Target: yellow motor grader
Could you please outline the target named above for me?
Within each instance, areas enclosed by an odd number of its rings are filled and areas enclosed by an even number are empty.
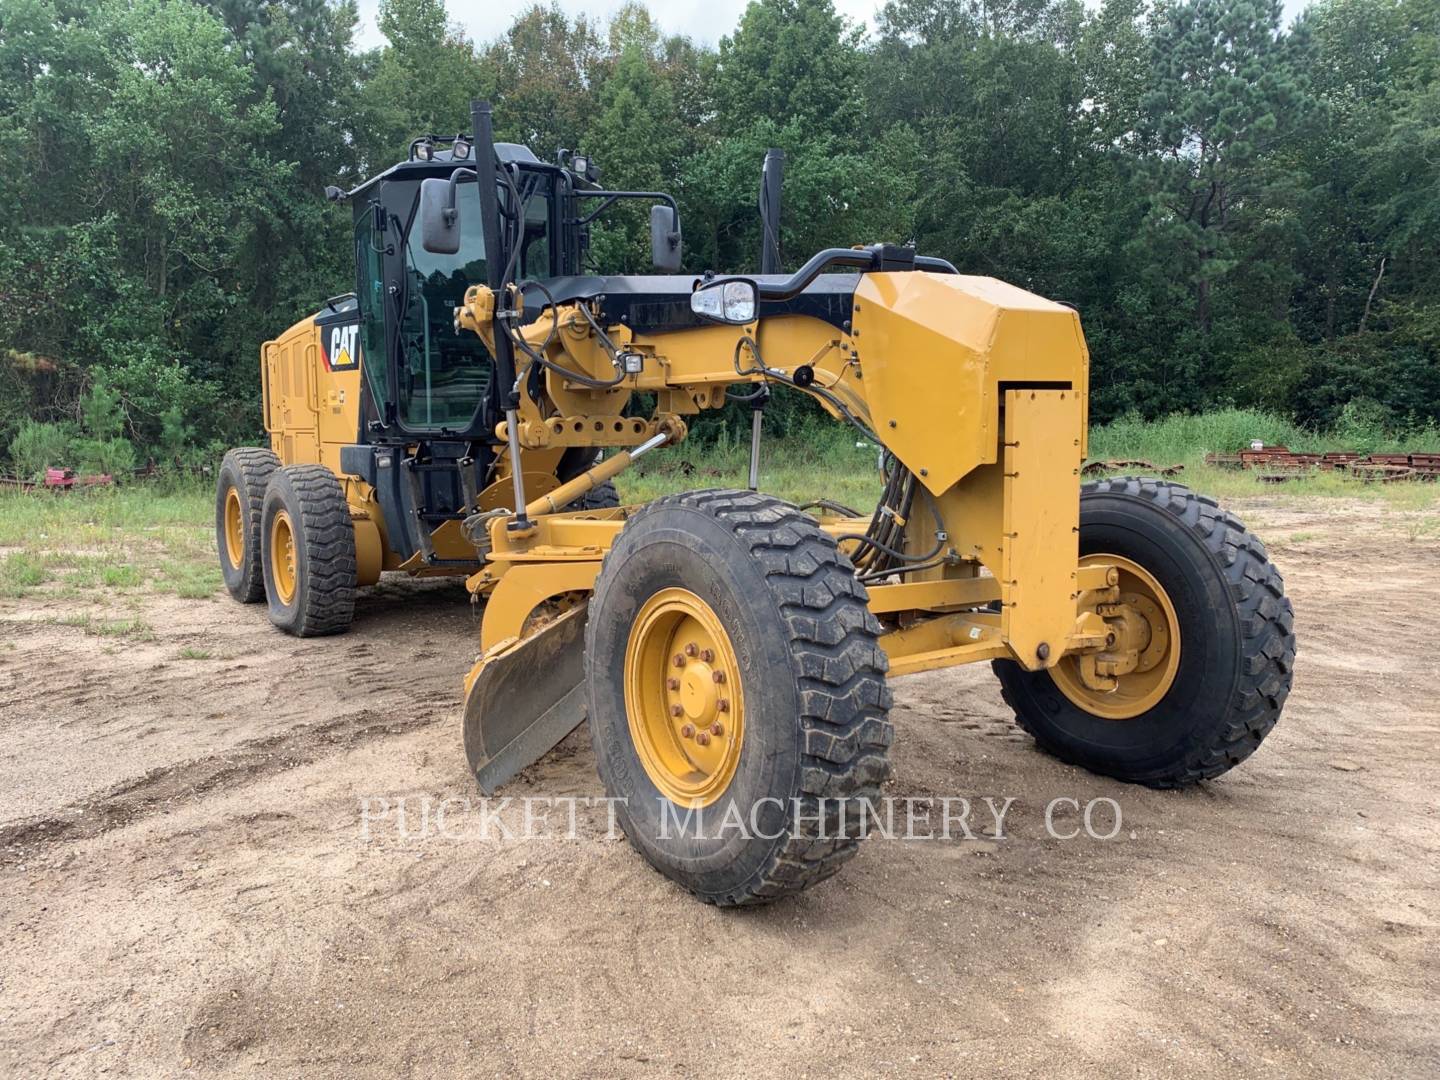
[[[650,863],[707,902],[735,906],[793,893],[832,874],[855,853],[890,767],[889,677],[988,660],[1020,725],[1059,758],[1126,781],[1169,787],[1218,776],[1250,755],[1276,722],[1292,682],[1292,608],[1260,542],[1211,500],[1167,481],[1134,477],[1081,485],[1087,423],[1088,355],[1076,310],[890,244],[821,250],[791,274],[777,272],[778,158],[767,159],[762,274],[680,274],[680,217],[670,196],[601,188],[593,162],[576,152],[545,163],[523,146],[494,142],[489,105],[474,103],[471,135],[417,138],[406,161],[339,197],[354,205],[357,289],[262,347],[264,410],[272,448],[231,450],[220,471],[216,511],[221,568],[236,599],[265,602],[279,628],[301,636],[344,630],[356,591],[388,571],[459,575],[484,606],[477,659],[465,679],[464,743],[471,769],[489,794],[587,719],[600,778],[628,838]],[[758,491],[760,407],[774,385],[805,393],[882,450],[882,495],[868,515],[821,501],[811,513]],[[736,395],[756,407],[749,487],[672,494],[642,506],[618,506],[610,481],[641,457],[684,443],[691,420]],[[605,276],[586,270],[590,224],[617,201],[649,200],[655,275]]]

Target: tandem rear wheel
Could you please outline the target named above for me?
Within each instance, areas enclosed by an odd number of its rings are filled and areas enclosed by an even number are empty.
[[[225,585],[232,597],[242,603],[254,603],[265,597],[265,590],[261,567],[260,536],[262,508],[266,488],[271,476],[280,465],[278,457],[270,450],[252,447],[230,449],[222,460],[217,483],[215,518],[219,560]]]
[[[280,629],[301,638],[345,632],[352,621],[357,580],[355,532],[344,491],[334,474],[323,465],[307,464],[275,469],[265,490],[259,530],[263,583],[270,621]]]

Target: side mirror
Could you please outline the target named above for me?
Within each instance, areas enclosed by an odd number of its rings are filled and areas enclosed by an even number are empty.
[[[671,273],[677,272],[681,265],[681,230],[677,212],[668,205],[658,204],[651,207],[650,223],[652,250],[652,262],[655,269]]]
[[[459,224],[459,212],[455,202],[455,185],[449,180],[441,178],[429,178],[422,181],[420,193],[419,220],[422,246],[428,252],[435,254],[457,254],[460,249],[461,230]]]
[[[755,282],[745,279],[724,279],[700,286],[691,295],[691,308],[693,313],[711,321],[734,325],[743,325],[754,321],[758,311],[758,289]]]

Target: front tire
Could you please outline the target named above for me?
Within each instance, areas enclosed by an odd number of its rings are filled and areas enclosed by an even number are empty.
[[[335,475],[326,466],[313,464],[284,467],[273,474],[266,490],[261,525],[261,546],[264,582],[270,619],[279,629],[301,638],[344,632],[352,621],[357,578],[354,527],[343,490]]]
[[[242,603],[254,603],[264,598],[260,536],[263,501],[269,478],[280,465],[278,457],[266,448],[243,447],[229,450],[223,458],[217,481],[216,508],[216,535],[219,560],[226,588],[235,600]]]
[[[601,780],[629,840],[653,866],[707,902],[725,906],[758,903],[797,892],[833,874],[855,854],[865,826],[859,804],[875,799],[889,771],[888,750],[893,737],[879,628],[849,561],[812,519],[777,499],[748,492],[719,490],[669,496],[646,506],[629,521],[607,555],[590,606],[585,636],[589,724]]]
[[[1120,689],[1109,695],[1096,694],[1088,707],[1079,680],[1067,671],[1028,672],[1010,660],[993,663],[1004,699],[1040,747],[1063,760],[1115,778],[1161,788],[1179,786],[1219,776],[1252,755],[1275,724],[1291,687],[1295,644],[1292,606],[1260,540],[1210,499],[1181,486],[1152,479],[1115,478],[1084,485],[1080,505],[1080,556],[1116,557],[1159,588],[1154,606],[1171,608],[1178,656],[1161,696],[1153,674],[1120,677]],[[1129,700],[1147,708],[1126,707],[1126,678],[1141,680]],[[1066,656],[1059,665],[1076,665],[1077,659]]]

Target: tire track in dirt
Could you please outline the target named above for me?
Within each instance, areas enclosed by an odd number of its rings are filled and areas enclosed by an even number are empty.
[[[59,814],[42,815],[0,827],[0,868],[24,862],[39,846],[92,838],[169,809],[181,802],[192,801],[310,763],[328,755],[348,751],[371,741],[406,734],[451,717],[448,708],[403,718],[382,718],[373,710],[365,710],[323,723],[304,725],[239,744],[228,751],[154,769],[139,777],[65,806]]]

